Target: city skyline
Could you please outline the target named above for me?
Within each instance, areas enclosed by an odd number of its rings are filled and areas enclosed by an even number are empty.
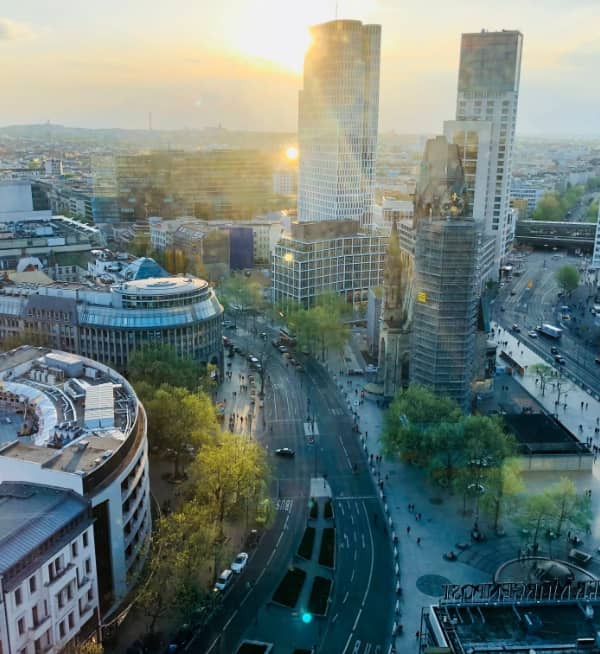
[[[301,85],[301,64],[309,26],[335,17],[335,2],[277,3],[271,0],[245,4],[232,0],[218,7],[191,7],[180,1],[147,13],[137,0],[124,7],[113,2],[79,7],[63,0],[46,9],[29,0],[0,13],[0,48],[3,58],[4,103],[0,111],[0,125],[50,122],[85,127],[146,128],[151,110],[155,129],[208,126],[219,124],[232,129],[294,131],[297,123],[297,93]],[[402,133],[435,133],[452,111],[456,91],[460,33],[515,28],[525,34],[518,133],[525,135],[592,135],[600,133],[600,117],[595,109],[600,99],[600,91],[589,83],[600,48],[594,29],[600,18],[600,7],[586,0],[570,3],[550,0],[542,7],[533,2],[487,3],[487,7],[474,7],[465,0],[446,6],[439,2],[398,7],[390,0],[340,0],[337,17],[382,24],[380,132],[392,129]]]

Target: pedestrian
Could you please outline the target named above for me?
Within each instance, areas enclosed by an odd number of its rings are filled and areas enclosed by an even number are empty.
[[[410,535],[411,528],[412,527],[408,526],[407,525],[406,530],[407,535]]]
[[[419,536],[416,541],[417,545],[419,545],[420,547],[421,539]]]
[[[588,410],[588,402],[586,402],[585,405],[585,409]]]
[[[417,630],[416,633],[416,639],[418,640],[420,637],[420,631]]]

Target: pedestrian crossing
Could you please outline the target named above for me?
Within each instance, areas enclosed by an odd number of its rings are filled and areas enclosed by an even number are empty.
[[[331,409],[331,411],[332,414],[337,416],[341,416],[345,414],[345,412],[343,409],[339,408],[335,408]]]

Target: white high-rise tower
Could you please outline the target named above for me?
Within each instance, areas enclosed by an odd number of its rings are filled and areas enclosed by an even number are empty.
[[[467,174],[467,185],[474,194],[473,203],[473,216],[487,234],[494,235],[496,240],[495,262],[497,267],[505,255],[511,231],[510,208],[510,187],[513,149],[519,90],[523,35],[518,31],[499,31],[462,34],[457,100],[456,122],[447,123],[445,132],[447,136],[473,158],[479,160],[471,180]]]
[[[358,220],[363,225],[369,225],[371,220],[374,174],[377,140],[381,27],[377,25],[364,25],[358,20],[336,20],[311,27],[312,43],[305,56],[303,88],[299,94],[299,143],[300,155],[298,197],[298,218],[300,222],[334,220]]]

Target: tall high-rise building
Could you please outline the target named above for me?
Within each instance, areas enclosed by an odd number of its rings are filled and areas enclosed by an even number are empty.
[[[468,190],[475,195],[472,200],[473,216],[476,222],[483,222],[485,232],[496,234],[496,247],[495,264],[499,264],[506,253],[507,245],[505,224],[509,220],[512,155],[518,102],[523,36],[519,31],[483,32],[462,34],[456,115],[457,121],[469,121],[464,125],[454,123],[447,125],[446,136],[464,148],[463,155]],[[477,171],[469,171],[469,158],[476,162]],[[473,122],[482,122],[480,130]]]
[[[364,25],[358,20],[336,20],[311,27],[312,44],[305,57],[303,88],[299,94],[299,139],[300,157],[298,199],[298,217],[300,222],[339,220],[357,220],[362,225],[370,225],[377,140],[381,27],[377,25]]]

